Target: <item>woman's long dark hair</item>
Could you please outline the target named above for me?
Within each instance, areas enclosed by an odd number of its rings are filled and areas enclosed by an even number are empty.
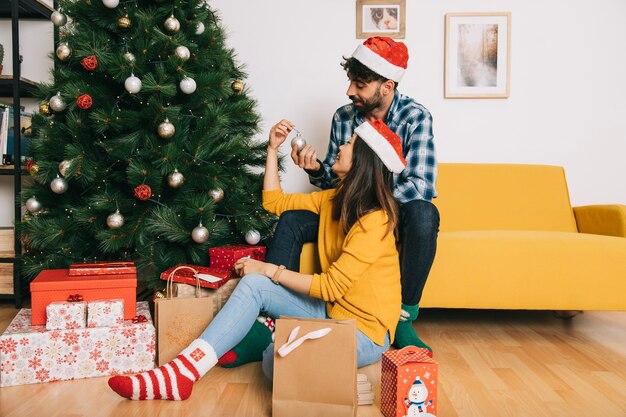
[[[393,175],[386,167],[378,156],[362,139],[356,136],[353,143],[352,166],[344,178],[340,181],[333,199],[333,210],[332,215],[335,220],[341,220],[343,231],[347,234],[351,227],[362,217],[368,213],[381,209],[385,211],[388,217],[387,233],[394,232],[398,224],[399,210],[398,204],[392,194]]]

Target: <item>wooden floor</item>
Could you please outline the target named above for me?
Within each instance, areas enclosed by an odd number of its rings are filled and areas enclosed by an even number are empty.
[[[570,320],[557,319],[549,312],[444,310],[426,310],[420,313],[419,332],[433,348],[440,367],[438,417],[471,416],[569,416],[626,417],[626,312],[586,312]],[[242,417],[271,416],[271,385],[263,378],[259,362],[236,369],[215,368],[195,385],[191,398],[183,402],[152,401],[148,402],[134,402],[122,399],[109,390],[105,378],[98,378],[24,386],[0,388],[0,417],[44,416],[48,417],[127,416],[165,417],[184,416],[234,416]],[[357,415],[362,417],[379,416],[380,367],[380,363],[361,369],[375,385],[376,405],[359,407]],[[9,302],[0,302],[0,332],[4,329],[17,312]]]

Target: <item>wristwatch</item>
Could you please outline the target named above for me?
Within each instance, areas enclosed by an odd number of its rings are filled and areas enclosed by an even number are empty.
[[[280,285],[280,283],[278,279],[280,275],[286,268],[284,265],[280,265],[274,274],[273,277],[270,278],[272,282],[276,285]]]

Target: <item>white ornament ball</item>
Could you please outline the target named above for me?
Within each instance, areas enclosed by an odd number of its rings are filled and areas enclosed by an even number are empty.
[[[195,80],[189,77],[184,77],[179,84],[179,86],[182,92],[186,94],[191,94],[196,91],[197,86]]]
[[[108,8],[114,8],[118,6],[119,2],[119,0],[103,0],[103,5]]]
[[[201,222],[198,226],[193,229],[191,235],[194,242],[199,243],[203,243],[207,241],[209,237],[209,232],[207,228],[202,225],[202,223]]]
[[[58,27],[65,25],[67,23],[67,19],[66,15],[63,14],[58,11],[54,11],[51,15],[51,20],[54,25]]]
[[[291,142],[291,147],[297,146],[297,151],[300,152],[306,144],[306,141],[302,136],[298,135],[292,139]]]
[[[187,61],[190,57],[190,53],[189,49],[185,46],[178,46],[175,50],[175,55],[184,61]]]
[[[120,210],[115,210],[117,211],[111,214],[107,217],[107,226],[112,229],[118,228],[123,226],[125,222],[123,215],[118,211]]]
[[[134,54],[130,52],[126,52],[124,55],[124,58],[127,63],[134,63],[136,59]]]
[[[168,175],[168,183],[170,187],[174,188],[178,188],[182,186],[184,182],[184,177],[182,173],[181,173],[176,169],[175,168],[174,172]]]
[[[205,25],[201,22],[199,22],[196,26],[195,34],[198,35],[204,33],[205,29]]]
[[[124,85],[127,91],[131,94],[138,93],[141,89],[142,83],[140,79],[132,74],[131,75],[131,76],[126,79]]]
[[[250,245],[255,245],[260,242],[261,238],[261,235],[259,231],[253,229],[246,232],[245,237],[246,242]]]
[[[50,108],[57,112],[60,112],[66,109],[66,105],[60,94],[61,93],[58,93],[50,99],[49,104]]]
[[[66,192],[68,188],[68,184],[66,180],[63,178],[57,176],[57,178],[56,178],[51,182],[50,187],[53,192],[57,194],[62,194]]]
[[[210,190],[209,193],[209,195],[216,203],[222,200],[224,196],[224,191],[220,188],[218,186],[218,188]]]
[[[57,47],[56,52],[56,54],[59,59],[59,60],[63,61],[70,57],[72,53],[71,49],[67,43],[62,43]]]
[[[66,176],[67,171],[69,168],[71,164],[71,161],[69,160],[65,160],[59,163],[59,171],[62,176]]]
[[[158,132],[159,136],[165,139],[168,139],[174,136],[175,132],[175,128],[173,124],[166,118],[164,122],[160,123],[158,127]]]
[[[178,32],[180,29],[180,22],[172,15],[168,18],[167,18],[164,24],[166,30],[172,33]]]
[[[40,211],[42,208],[42,204],[33,196],[26,201],[25,206],[28,212],[32,213],[36,213]]]

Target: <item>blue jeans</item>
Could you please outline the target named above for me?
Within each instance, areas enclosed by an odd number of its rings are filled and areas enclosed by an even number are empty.
[[[325,302],[290,290],[282,286],[273,284],[268,277],[257,274],[251,274],[245,276],[236,287],[228,301],[202,334],[200,338],[209,343],[214,349],[218,358],[233,348],[243,339],[254,323],[260,310],[264,310],[270,317],[277,318],[283,315],[305,318],[327,318]],[[388,335],[383,346],[379,346],[357,329],[357,357],[358,367],[365,366],[380,360],[382,353],[390,348]],[[267,376],[271,379],[273,372],[273,343],[264,354],[263,369]]]

